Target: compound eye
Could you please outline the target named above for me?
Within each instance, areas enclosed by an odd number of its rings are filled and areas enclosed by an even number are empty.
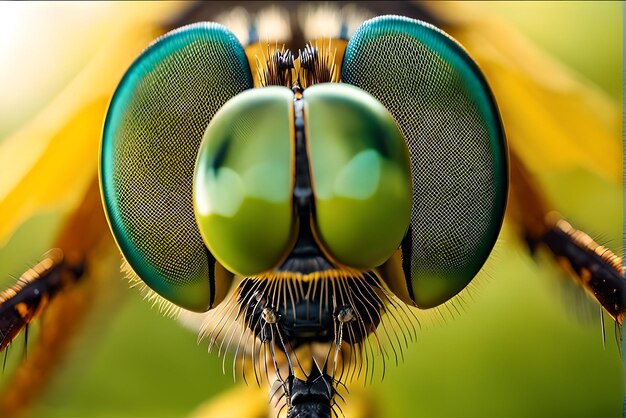
[[[408,144],[413,176],[413,198],[410,231],[402,244],[402,274],[390,273],[383,278],[394,293],[421,308],[430,308],[444,303],[465,288],[479,271],[490,253],[500,231],[507,199],[508,172],[505,136],[497,106],[484,75],[464,49],[448,35],[426,23],[400,16],[382,16],[364,22],[356,31],[346,47],[342,67],[341,81],[365,90],[382,103],[394,117]]]
[[[242,93],[225,104],[208,126],[201,144],[195,169],[193,196],[196,219],[204,242],[219,262],[231,271],[244,276],[258,274],[276,267],[287,255],[293,244],[295,227],[292,199],[293,181],[292,157],[293,129],[293,94],[289,89],[281,87],[268,87]]]
[[[115,240],[133,272],[154,291],[174,304],[189,310],[203,312],[220,302],[231,284],[231,275],[217,274],[222,271],[203,243],[194,216],[192,200],[193,171],[201,138],[207,126],[217,112],[228,100],[253,86],[252,77],[244,49],[235,36],[223,26],[213,23],[198,23],[172,31],[157,40],[141,54],[128,70],[117,88],[107,113],[101,147],[100,178],[104,207]]]
[[[305,103],[305,121],[315,205],[315,223],[320,243],[336,261],[347,266],[360,269],[369,269],[384,263],[398,248],[409,224],[411,209],[411,175],[408,149],[403,137],[391,115],[376,99],[358,88],[340,84],[321,84],[305,89],[303,96]]]

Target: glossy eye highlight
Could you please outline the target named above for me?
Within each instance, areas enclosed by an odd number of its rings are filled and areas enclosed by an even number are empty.
[[[385,262],[399,246],[409,224],[411,208],[411,176],[408,149],[403,137],[389,112],[374,98],[356,87],[339,84],[322,84],[305,89],[303,96],[305,103],[305,123],[308,141],[315,206],[315,222],[321,243],[335,260],[350,267],[361,269],[373,268]]]
[[[293,94],[289,89],[280,87],[268,87],[243,93],[226,103],[209,125],[203,137],[195,169],[193,197],[195,214],[203,240],[217,260],[228,269],[241,275],[252,275],[264,272],[278,265],[290,250],[294,239],[294,218],[292,201],[293,179]]]

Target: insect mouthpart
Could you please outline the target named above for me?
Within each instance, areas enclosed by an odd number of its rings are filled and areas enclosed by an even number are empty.
[[[271,277],[247,278],[240,286],[238,301],[242,308],[244,324],[262,341],[274,344],[287,353],[307,342],[324,343],[333,342],[337,348],[344,343],[352,345],[360,343],[375,330],[380,322],[384,306],[380,295],[380,285],[375,275],[356,272],[344,272],[340,270],[326,270],[305,275],[293,273],[279,273]]]
[[[231,300],[238,313],[236,320],[244,329],[242,341],[252,341],[252,347],[244,347],[243,351],[258,353],[252,364],[256,378],[264,374],[268,383],[274,380],[274,392],[270,398],[279,397],[277,404],[282,400],[287,407],[287,417],[330,417],[335,404],[334,395],[345,382],[360,377],[363,370],[367,379],[373,351],[369,337],[375,334],[374,340],[380,344],[377,331],[386,313],[396,325],[408,318],[400,320],[391,294],[382,286],[380,278],[373,272],[348,271],[335,268],[306,274],[290,272],[277,272],[244,279],[239,286],[235,298]]]

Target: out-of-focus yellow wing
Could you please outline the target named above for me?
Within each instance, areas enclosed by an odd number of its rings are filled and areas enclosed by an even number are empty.
[[[0,165],[2,172],[0,183],[0,247],[22,222],[41,210],[63,204],[69,209],[74,208],[97,172],[98,151],[105,112],[115,87],[132,61],[162,30],[157,24],[182,6],[173,4],[164,6],[142,4],[124,8],[124,18],[119,18],[120,14],[111,14],[109,34],[100,49],[95,51],[88,65],[79,72],[75,79],[30,122],[0,143]]]
[[[125,286],[121,283],[109,283],[110,276],[117,270],[119,255],[112,256],[113,242],[109,234],[101,204],[97,176],[98,152],[103,122],[107,107],[116,85],[135,57],[156,37],[163,31],[160,24],[184,5],[178,4],[134,4],[111,13],[109,21],[99,25],[106,33],[102,36],[103,42],[94,46],[94,51],[88,63],[58,95],[22,128],[0,142],[0,248],[4,245],[18,227],[32,216],[53,208],[63,213],[62,224],[51,245],[61,248],[66,256],[85,264],[86,269],[81,282],[54,298],[47,307],[37,345],[4,386],[0,399],[0,416],[14,416],[27,407],[41,392],[62,361],[69,343],[95,310],[112,309],[120,299],[115,292]]]
[[[433,2],[426,4],[448,24],[445,29],[462,44],[483,70],[497,99],[509,142],[532,172],[568,169],[582,167],[615,183],[621,181],[622,172],[621,121],[619,106],[610,99],[594,85],[581,81],[573,72],[542,52],[504,22],[483,11],[475,4],[469,5],[457,2]]]

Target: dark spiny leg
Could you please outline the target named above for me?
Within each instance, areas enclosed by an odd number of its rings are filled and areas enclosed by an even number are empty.
[[[576,282],[582,286],[615,320],[620,327],[625,317],[626,292],[626,280],[620,258],[604,247],[598,244],[586,234],[573,228],[556,214],[548,209],[548,204],[522,162],[514,152],[510,149],[510,189],[509,214],[518,225],[532,253],[539,246],[545,246]]]
[[[108,263],[104,260],[111,255],[114,247],[103,212],[97,176],[93,177],[89,188],[77,208],[69,214],[56,237],[54,246],[63,250],[48,253],[42,262],[33,268],[34,272],[24,274],[38,277],[27,284],[22,283],[19,289],[14,288],[3,293],[2,309],[4,320],[16,319],[19,325],[21,318],[35,319],[44,306],[46,315],[41,318],[42,324],[36,343],[31,346],[27,361],[22,362],[0,394],[0,416],[18,416],[44,388],[66,353],[69,342],[80,328],[83,318],[96,307],[95,299],[106,301],[110,304],[120,300],[117,291],[125,290],[125,285],[112,283],[108,277],[92,274],[94,263],[101,267]],[[13,297],[6,297],[10,291]]]
[[[81,265],[68,265],[64,260],[64,256],[61,250],[56,249],[47,253],[43,260],[23,274],[14,286],[0,293],[0,351],[4,350],[22,331],[26,330],[28,326],[45,308],[50,300],[54,298],[57,293],[80,278],[83,270]]]

